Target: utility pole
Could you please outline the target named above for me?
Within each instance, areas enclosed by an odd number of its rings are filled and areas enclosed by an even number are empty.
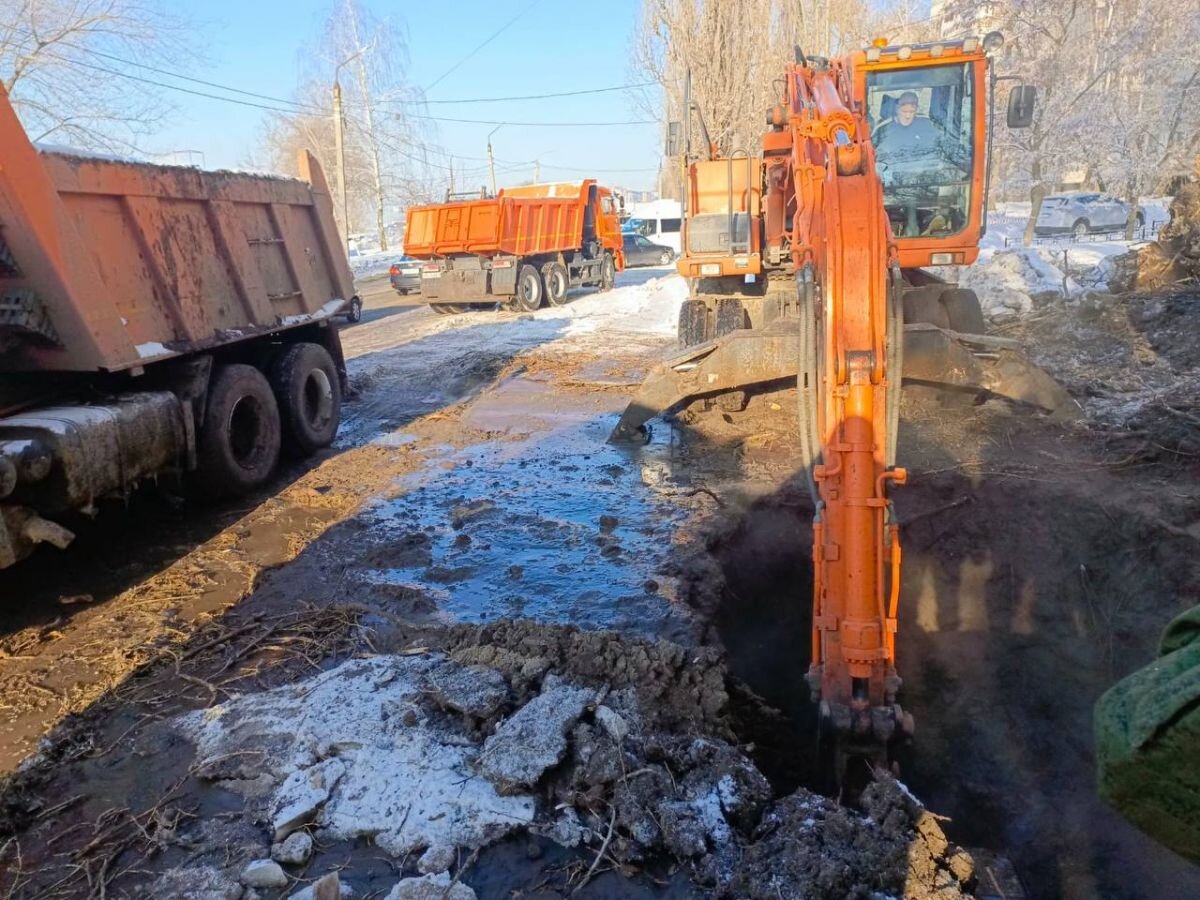
[[[533,181],[536,183],[540,182],[540,160],[534,160],[534,174]]]
[[[336,161],[337,165],[339,190],[342,206],[344,233],[343,237],[348,249],[348,240],[350,232],[350,223],[348,211],[348,200],[346,180],[343,130],[344,124],[342,93],[339,78],[342,67],[353,61],[369,48],[362,47],[335,67],[335,76],[332,90]]]
[[[496,195],[497,191],[493,151],[491,140],[492,136],[504,125],[500,124],[487,135],[487,155],[490,174],[492,197]]]
[[[454,162],[452,154],[449,158],[449,195],[454,195]]]
[[[344,232],[343,239],[348,242],[350,230],[349,225],[345,165],[343,128],[344,122],[342,104],[342,92],[340,84],[335,78],[333,89],[333,109],[338,185],[342,208],[342,214]]]

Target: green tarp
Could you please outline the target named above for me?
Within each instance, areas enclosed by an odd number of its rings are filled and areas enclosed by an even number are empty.
[[[1200,605],[1178,616],[1165,630],[1156,660],[1117,683],[1099,699],[1094,713],[1100,795],[1126,818],[1161,843],[1189,859],[1200,862]]]

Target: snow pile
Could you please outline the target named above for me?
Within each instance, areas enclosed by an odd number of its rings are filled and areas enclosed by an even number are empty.
[[[653,278],[643,283],[617,287],[609,292],[595,292],[572,300],[566,306],[538,313],[539,318],[565,318],[569,320],[563,336],[576,336],[615,331],[637,334],[671,336],[676,334],[680,305],[689,296],[686,281],[680,276],[672,274]]]
[[[262,693],[237,697],[220,706],[192,713],[178,720],[177,725],[197,746],[197,770],[249,795],[266,788],[266,813],[278,842],[300,827],[314,825],[317,842],[366,837],[395,857],[426,850],[435,855],[460,846],[481,846],[534,819],[534,799],[527,795],[500,796],[493,784],[472,771],[479,750],[459,722],[434,714],[419,700],[459,667],[432,657],[381,657],[349,661],[315,678]]]
[[[1000,251],[961,271],[959,282],[961,287],[973,290],[978,294],[983,312],[990,317],[1029,313],[1035,302],[1056,297],[1076,297],[1084,289],[1050,261],[1054,258],[1046,251],[1022,248],[1015,250]]]
[[[376,250],[363,252],[353,251],[348,256],[349,263],[353,276],[357,279],[363,279],[386,275],[392,265],[399,262],[404,256],[403,249],[397,250],[380,251]]]

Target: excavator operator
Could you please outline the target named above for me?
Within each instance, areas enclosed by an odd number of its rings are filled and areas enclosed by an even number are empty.
[[[885,161],[892,157],[922,155],[935,151],[939,138],[938,130],[927,116],[918,116],[918,98],[915,92],[907,91],[899,97],[894,116],[877,127],[873,139],[879,159]]]

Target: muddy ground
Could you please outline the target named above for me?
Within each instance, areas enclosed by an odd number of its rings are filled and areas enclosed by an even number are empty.
[[[686,411],[642,448],[611,448],[605,435],[645,370],[668,346],[680,285],[653,272],[627,273],[618,292],[526,318],[500,312],[444,318],[380,298],[344,336],[357,392],[336,448],[239,507],[201,510],[151,491],[101,516],[66,557],[45,554],[0,576],[6,606],[0,649],[0,763],[6,773],[0,888],[11,896],[191,896],[199,889],[159,878],[181,867],[233,868],[268,849],[268,822],[170,724],[189,710],[224,709],[244,693],[286,688],[359,658],[437,659],[493,668],[505,682],[504,718],[546,691],[549,675],[601,692],[636,688],[654,728],[622,745],[623,777],[650,765],[667,773],[656,791],[678,803],[699,802],[699,764],[671,742],[701,737],[726,749],[725,770],[761,772],[769,789],[719,840],[705,831],[703,853],[637,836],[636,816],[609,827],[622,778],[581,777],[568,798],[561,766],[529,787],[545,806],[581,809],[590,840],[570,849],[535,829],[456,854],[448,869],[481,896],[700,896],[725,883],[732,896],[752,896],[783,870],[778,858],[820,819],[822,835],[864,836],[871,828],[805,791],[816,786],[810,709],[805,701],[810,503],[797,477],[788,392],[753,397],[744,412]],[[1031,897],[1200,897],[1200,872],[1141,836],[1095,798],[1089,709],[1099,692],[1151,657],[1161,626],[1198,597],[1197,405],[1193,297],[1104,298],[1043,308],[1005,330],[1024,339],[1084,405],[1080,422],[1052,423],[999,402],[906,393],[900,452],[912,483],[898,492],[906,565],[898,656],[918,737],[902,777],[956,843],[1008,855]],[[887,854],[934,846],[932,872],[948,873],[955,850],[930,838],[900,792],[880,799],[896,830],[853,856],[885,881],[784,881],[777,896],[796,896],[797,885],[826,884],[829,894],[919,892],[912,864],[889,884]],[[420,859],[386,854],[369,840],[328,837],[274,896],[287,896],[332,868],[361,896],[384,896]],[[599,701],[587,704],[567,735],[570,760],[600,727]],[[482,745],[495,717],[453,723],[462,746]],[[435,703],[418,712],[439,722],[447,710]],[[816,862],[839,858],[834,840]],[[735,845],[736,860],[711,851]]]

